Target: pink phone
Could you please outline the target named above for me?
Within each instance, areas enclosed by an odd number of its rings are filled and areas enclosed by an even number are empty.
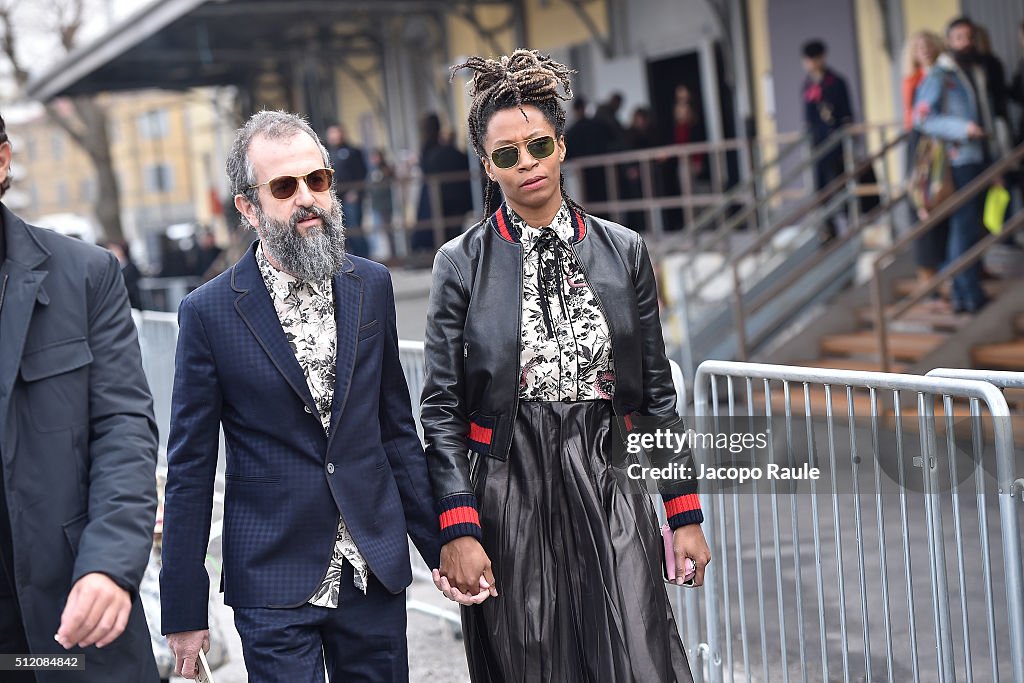
[[[668,524],[663,524],[661,529],[664,548],[663,557],[663,567],[664,577],[667,582],[675,585],[676,571],[675,555],[673,545],[673,531]],[[694,581],[695,573],[695,564],[692,559],[686,557],[686,565],[684,573],[684,586],[692,586]]]

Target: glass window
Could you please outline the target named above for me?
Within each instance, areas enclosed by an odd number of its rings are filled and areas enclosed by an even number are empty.
[[[144,139],[159,139],[168,136],[169,122],[168,115],[166,109],[156,109],[141,114],[137,119],[137,124],[139,136]]]
[[[161,193],[168,192],[173,189],[173,173],[171,167],[166,164],[160,163],[147,166],[145,173],[145,179],[146,191]]]

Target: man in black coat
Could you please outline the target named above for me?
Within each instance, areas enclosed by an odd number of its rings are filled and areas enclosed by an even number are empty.
[[[835,132],[853,120],[848,88],[845,79],[827,66],[827,49],[825,43],[819,40],[810,40],[802,47],[803,65],[807,75],[803,82],[801,95],[803,102],[805,127],[810,134],[815,149],[823,143]],[[815,189],[819,192],[844,173],[842,145],[836,144],[815,163]],[[828,215],[818,235],[823,242],[836,238],[838,232],[834,215]],[[821,198],[822,203],[829,202],[830,196]]]
[[[370,252],[366,236],[362,233],[362,206],[365,192],[363,188],[344,187],[346,184],[366,182],[368,170],[363,152],[349,143],[346,128],[341,124],[335,123],[328,127],[326,133],[328,148],[331,153],[332,166],[335,172],[334,180],[340,187],[346,227],[348,235],[347,245],[349,252],[366,258]]]
[[[566,158],[571,161],[589,156],[607,153],[612,133],[603,123],[594,118],[587,116],[587,103],[584,97],[578,95],[573,101],[573,110],[576,118],[573,124],[565,132]],[[584,202],[603,202],[607,200],[607,190],[604,166],[592,166],[584,169],[582,175]]]
[[[0,489],[0,653],[77,657],[84,670],[2,672],[2,680],[47,682],[126,681],[148,683],[159,679],[138,589],[151,549],[157,499],[155,485],[157,435],[149,389],[142,369],[140,350],[118,261],[109,251],[26,223],[0,204]],[[11,146],[0,117],[0,197],[10,185]]]

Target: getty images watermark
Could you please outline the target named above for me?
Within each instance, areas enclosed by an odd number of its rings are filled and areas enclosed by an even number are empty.
[[[656,459],[663,462],[653,466],[634,462],[626,467],[627,476],[636,480],[665,480],[676,481],[703,480],[741,484],[749,481],[768,480],[796,481],[801,480],[818,480],[822,477],[820,469],[809,464],[791,465],[769,462],[764,464],[720,465],[701,463],[686,464],[674,461],[684,454],[695,449],[714,450],[735,455],[767,450],[770,442],[769,432],[743,433],[739,432],[727,433],[699,432],[691,428],[680,430],[667,427],[629,432],[626,436],[625,451],[635,456],[641,453],[656,454]]]

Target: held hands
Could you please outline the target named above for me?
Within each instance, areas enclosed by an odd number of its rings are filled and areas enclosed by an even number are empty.
[[[977,139],[985,137],[984,131],[978,124],[973,121],[968,121],[966,128],[966,134],[969,139]]]
[[[60,626],[54,639],[67,650],[75,646],[83,648],[93,645],[102,648],[116,640],[123,632],[127,624],[131,609],[131,599],[129,593],[118,585],[107,575],[96,571],[84,575],[73,585],[62,613]]]
[[[687,557],[695,563],[695,575],[693,581],[693,586],[698,587],[704,584],[705,566],[711,562],[711,554],[700,524],[689,524],[678,528],[673,533],[673,548],[676,560],[677,574],[675,583],[682,586]]]
[[[205,653],[210,650],[209,629],[167,634],[167,641],[175,656],[175,673],[187,679],[194,679],[197,674],[199,650],[201,646]]]
[[[469,535],[451,540],[442,547],[440,569],[433,571],[434,585],[450,599],[464,605],[480,604],[489,597],[498,595],[495,584],[490,561],[479,541]]]

